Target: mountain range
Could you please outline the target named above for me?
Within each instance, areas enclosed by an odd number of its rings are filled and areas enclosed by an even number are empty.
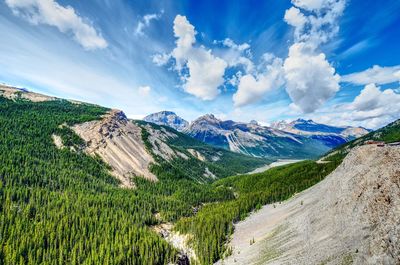
[[[52,259],[64,264],[77,264],[82,260],[92,264],[181,264],[200,264],[209,265],[226,258],[226,253],[237,255],[246,253],[246,249],[235,249],[233,254],[228,241],[240,228],[234,224],[257,210],[276,209],[285,221],[261,217],[261,222],[272,222],[279,227],[288,227],[294,236],[294,240],[284,241],[275,230],[267,232],[266,240],[270,243],[296,243],[289,250],[301,247],[298,251],[281,252],[291,255],[296,262],[304,252],[301,244],[305,236],[311,239],[313,264],[320,264],[333,257],[339,262],[351,252],[355,260],[378,259],[394,265],[398,263],[397,238],[390,235],[398,235],[399,180],[398,171],[400,128],[399,120],[340,146],[317,161],[309,160],[273,168],[257,174],[240,174],[270,163],[271,159],[254,157],[257,151],[273,156],[272,150],[282,155],[310,156],[316,147],[329,148],[306,133],[298,134],[260,125],[256,122],[246,123],[219,120],[213,115],[202,116],[180,132],[170,127],[139,120],[131,120],[122,111],[85,103],[51,97],[7,86],[0,85],[0,182],[2,203],[0,209],[3,227],[0,245],[9,247],[0,248],[0,264],[42,264]],[[261,247],[259,252],[269,256],[271,251],[257,235],[262,233],[261,226],[252,223],[242,244],[253,251]],[[324,127],[325,133],[319,131],[319,135],[340,135],[341,131]],[[214,142],[214,146],[190,137],[189,132]],[[297,214],[283,211],[286,202],[292,203]],[[312,217],[309,223],[312,229],[304,229],[304,214]],[[350,230],[343,230],[336,221],[349,225]],[[315,194],[309,188],[320,181]],[[307,120],[307,127],[322,127]],[[250,264],[246,261],[237,262],[234,256],[232,264]],[[238,148],[238,153],[227,150],[230,146]],[[331,248],[332,242],[337,242],[338,247]],[[362,233],[353,227],[363,227]]]
[[[184,133],[205,143],[224,148],[234,152],[245,154],[253,156],[266,157],[277,159],[282,158],[311,158],[316,157],[326,152],[331,149],[368,133],[370,131],[361,127],[338,127],[316,123],[311,120],[299,119],[291,122],[281,121],[273,123],[270,127],[260,125],[254,120],[249,123],[228,120],[224,121],[217,118],[212,114],[204,115],[189,123],[174,113],[169,111],[164,111],[149,115],[144,118],[145,121],[167,126],[177,129]]]

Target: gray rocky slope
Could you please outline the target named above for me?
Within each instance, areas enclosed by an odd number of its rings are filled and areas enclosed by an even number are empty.
[[[300,265],[305,264],[400,264],[400,147],[380,147],[369,145],[354,148],[344,160],[342,164],[323,181],[307,190],[280,204],[272,205],[267,205],[244,221],[237,224],[231,243],[233,250],[233,255],[218,264],[293,264]],[[249,242],[254,239],[255,243],[250,246]]]

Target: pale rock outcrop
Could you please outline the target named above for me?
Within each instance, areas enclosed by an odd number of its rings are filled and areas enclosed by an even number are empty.
[[[130,188],[134,186],[130,179],[134,176],[140,176],[153,181],[157,181],[157,177],[149,171],[149,165],[154,162],[153,157],[147,151],[141,135],[142,131],[141,127],[128,120],[123,112],[118,110],[113,110],[108,113],[100,120],[87,122],[82,124],[75,125],[71,128],[87,143],[86,152],[93,155],[99,155],[107,164],[111,166],[113,175],[121,181],[121,186]]]
[[[62,139],[59,135],[53,134],[52,137],[53,142],[58,149],[60,149],[64,148],[63,141],[62,143]]]
[[[190,158],[185,154],[181,152],[177,151],[176,151],[170,147],[167,143],[168,139],[178,137],[177,135],[173,133],[168,131],[164,128],[158,129],[153,128],[151,125],[148,124],[144,127],[149,134],[149,138],[148,139],[152,146],[152,152],[156,155],[161,157],[165,160],[170,161],[178,157],[188,160]]]
[[[189,149],[186,150],[191,154],[191,155],[199,160],[204,162],[205,160],[206,162],[206,158],[198,151],[194,149],[189,148]]]

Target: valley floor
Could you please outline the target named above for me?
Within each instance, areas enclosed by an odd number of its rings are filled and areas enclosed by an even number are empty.
[[[269,169],[274,167],[281,166],[298,162],[302,161],[304,160],[296,160],[284,159],[280,159],[272,163],[267,164],[252,171],[247,173],[248,174],[262,173],[263,172]]]
[[[324,180],[311,188],[300,193],[285,202],[265,206],[257,212],[235,226],[235,231],[230,244],[233,249],[233,254],[224,261],[218,261],[218,265],[240,264],[400,264],[400,159],[400,147],[390,147],[361,146],[352,151],[338,168]]]

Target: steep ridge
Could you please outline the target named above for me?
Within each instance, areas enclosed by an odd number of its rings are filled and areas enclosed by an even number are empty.
[[[71,128],[87,143],[86,148],[86,152],[92,155],[99,155],[107,164],[111,166],[113,175],[117,177],[121,182],[122,186],[129,187],[134,186],[130,179],[134,176],[140,176],[156,182],[157,178],[149,169],[150,163],[154,163],[153,157],[147,152],[141,136],[142,130],[140,127],[129,121],[123,112],[116,110],[112,110],[105,115],[102,120],[96,121],[92,121],[75,125]]]
[[[292,122],[280,121],[272,123],[271,127],[262,126],[253,120],[249,123],[237,122],[230,120],[223,121],[218,119],[212,114],[207,114],[202,116],[195,120],[190,124],[175,113],[170,111],[162,111],[146,116],[143,120],[148,122],[173,128],[203,142],[235,152],[258,157],[267,157],[275,159],[295,159],[314,158],[334,148],[366,134],[371,131],[361,127],[339,127],[316,123],[311,120],[298,119]]]
[[[247,123],[243,123],[235,122],[230,120],[224,121],[217,119],[213,114],[207,114],[193,121],[185,132],[189,135],[201,141],[239,153],[255,156],[277,158],[312,158],[324,153],[331,148],[320,141],[307,136],[299,135],[260,125],[255,122]]]
[[[231,242],[233,249],[233,255],[217,264],[400,264],[400,164],[400,148],[396,146],[379,147],[374,145],[366,145],[352,149],[341,165],[324,180],[311,188],[280,204],[268,205],[242,222],[236,225],[236,229]]]

